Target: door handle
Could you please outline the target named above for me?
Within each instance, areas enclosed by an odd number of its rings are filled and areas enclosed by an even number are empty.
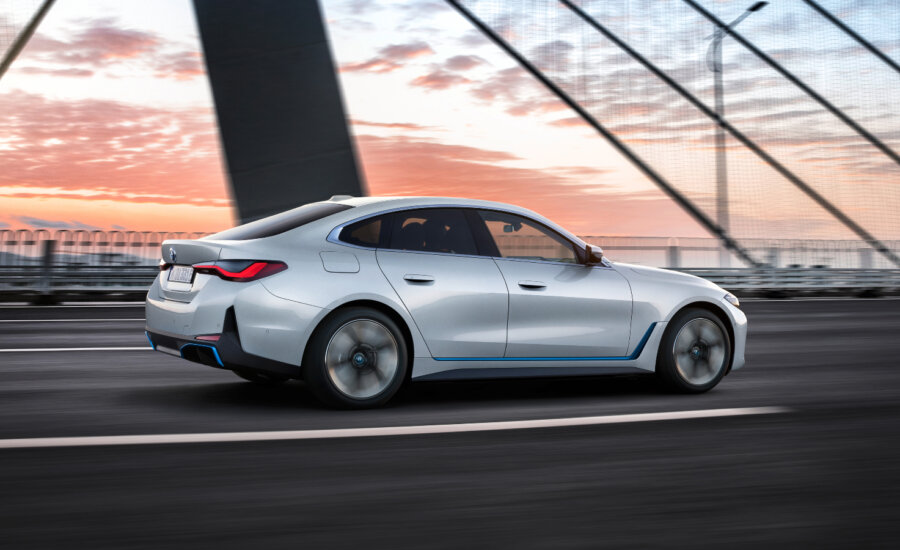
[[[412,283],[427,283],[434,282],[434,277],[429,275],[419,274],[407,274],[402,278],[405,280]]]
[[[524,280],[517,282],[519,286],[525,289],[529,289],[536,290],[546,288],[546,284],[539,281]]]

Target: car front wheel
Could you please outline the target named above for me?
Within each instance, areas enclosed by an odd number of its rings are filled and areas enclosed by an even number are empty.
[[[731,355],[731,342],[725,326],[717,316],[706,310],[697,308],[691,308],[678,313],[669,323],[660,345],[657,363],[657,374],[668,387],[684,393],[698,393],[707,391],[717,385],[727,371]]]
[[[310,341],[303,363],[305,378],[310,388],[317,397],[327,404],[344,408],[368,408],[384,404],[399,390],[405,379],[408,366],[408,354],[405,340],[397,324],[385,314],[370,308],[354,307],[338,311],[324,322],[316,331]]]

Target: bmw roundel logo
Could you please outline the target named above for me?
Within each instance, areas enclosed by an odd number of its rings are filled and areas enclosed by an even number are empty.
[[[174,248],[169,247],[169,257],[172,263],[176,263],[176,260],[177,256]]]

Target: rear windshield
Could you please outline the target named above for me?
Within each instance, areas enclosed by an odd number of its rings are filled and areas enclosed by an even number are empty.
[[[353,207],[349,205],[330,202],[318,202],[304,205],[297,208],[242,225],[205,237],[210,240],[243,240],[256,239],[274,236]]]

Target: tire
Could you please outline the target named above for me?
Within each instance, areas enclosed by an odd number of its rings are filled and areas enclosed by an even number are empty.
[[[680,312],[669,322],[659,347],[656,370],[657,375],[668,388],[683,393],[701,393],[709,390],[717,385],[727,372],[730,362],[732,345],[726,327],[716,315],[706,310],[697,308],[690,308]]]
[[[243,379],[258,385],[273,386],[279,385],[284,383],[290,378],[273,374],[260,373],[251,371],[237,370],[232,371],[238,376]]]
[[[315,396],[325,404],[340,408],[360,409],[381,406],[390,400],[398,391],[406,378],[409,360],[406,342],[400,329],[394,321],[386,315],[374,309],[362,307],[339,309],[319,326],[310,340],[303,360],[304,378]]]

